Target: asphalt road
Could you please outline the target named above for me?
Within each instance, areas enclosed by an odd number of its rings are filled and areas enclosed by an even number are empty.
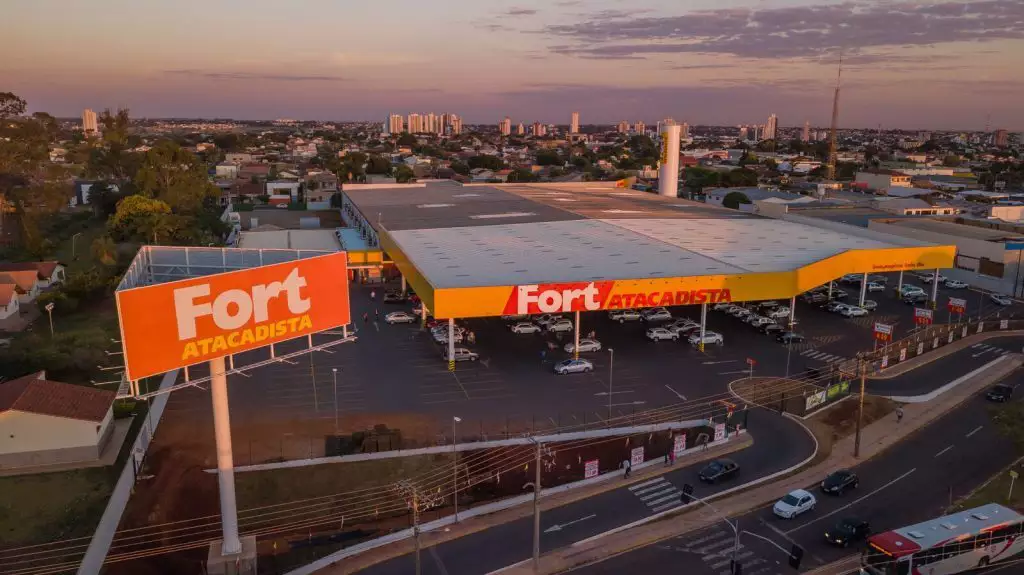
[[[686,483],[698,484],[697,473],[705,464],[678,467],[655,479],[617,489],[545,512],[541,520],[541,542],[542,552],[565,546],[582,539],[646,517],[671,506],[679,505],[679,488]],[[434,546],[423,553],[423,575],[483,574],[526,559],[532,554],[532,516]],[[772,440],[761,442],[756,439],[754,445],[728,456],[740,465],[740,474],[735,478],[715,485],[698,487],[701,493],[713,493],[794,465],[808,456],[813,448],[812,439],[796,424],[770,411],[756,410],[750,413],[749,429],[754,436]],[[372,567],[361,572],[376,575],[406,575],[414,571],[414,557],[410,554]],[[575,522],[560,530],[545,532],[554,526]]]
[[[1016,453],[1010,441],[998,433],[991,422],[989,409],[998,409],[981,396],[977,396],[881,455],[856,467],[860,482],[859,488],[841,496],[825,496],[814,485],[806,486],[819,499],[815,509],[794,520],[777,519],[768,506],[735,518],[742,529],[767,538],[787,551],[783,551],[754,537],[743,535],[737,557],[744,565],[744,574],[771,575],[793,572],[787,563],[787,553],[793,542],[806,550],[802,569],[808,570],[858,552],[858,546],[846,550],[824,543],[823,532],[842,518],[852,516],[868,520],[875,532],[901,527],[942,515],[952,500],[964,495],[1015,459]],[[724,523],[644,548],[572,572],[588,575],[616,574],[628,572],[657,574],[680,573],[727,575],[734,540],[732,529]],[[1010,378],[1012,383],[1024,383],[1024,373],[1018,371]]]

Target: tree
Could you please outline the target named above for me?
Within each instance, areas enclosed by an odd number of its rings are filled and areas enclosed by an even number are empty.
[[[391,163],[383,157],[378,155],[373,155],[368,158],[367,164],[365,170],[367,174],[391,174]]]
[[[750,204],[752,203],[748,196],[741,192],[735,192],[735,191],[727,194],[723,199],[722,205],[725,207],[738,210],[740,204]]]
[[[171,214],[171,208],[166,202],[140,195],[134,195],[124,198],[118,205],[116,211],[109,219],[107,223],[108,231],[113,238],[124,240],[149,241],[155,233],[159,234],[165,231],[165,221],[157,216]]]
[[[102,181],[91,185],[89,189],[89,203],[97,216],[105,220],[116,211],[118,202],[126,196],[120,192],[114,190],[108,182]]]
[[[482,168],[490,170],[500,170],[504,168],[504,164],[501,159],[496,156],[483,154],[479,154],[468,159],[468,164],[471,169]]]
[[[90,250],[92,257],[106,266],[114,266],[117,262],[117,247],[115,243],[107,234],[93,240]]]
[[[465,163],[455,160],[450,163],[450,167],[455,173],[463,175],[468,175],[470,171],[470,167]]]
[[[209,182],[205,166],[189,151],[170,141],[162,141],[146,152],[142,165],[136,177],[136,184],[140,192],[150,198],[160,199],[174,211],[178,213],[194,214],[202,210],[207,203],[215,200],[219,194],[219,190]]]
[[[722,185],[729,187],[756,186],[758,182],[758,176],[756,172],[745,168],[739,168],[722,174]]]
[[[510,183],[518,183],[535,182],[539,180],[539,177],[528,170],[520,168],[517,168],[508,174],[506,181]]]
[[[945,156],[943,160],[943,165],[947,167],[956,167],[960,165],[961,161],[960,157],[954,154],[950,154]]]
[[[406,183],[412,181],[415,177],[413,170],[408,166],[403,164],[398,166],[394,172],[396,181],[398,183]]]
[[[0,92],[0,120],[15,116],[19,116],[23,114],[26,109],[27,105],[25,100],[10,92]]]
[[[397,144],[400,146],[414,146],[417,142],[417,138],[413,135],[407,132],[403,132],[397,139]]]
[[[539,150],[536,154],[536,163],[541,166],[560,166],[564,164],[564,162],[556,151],[550,150]]]

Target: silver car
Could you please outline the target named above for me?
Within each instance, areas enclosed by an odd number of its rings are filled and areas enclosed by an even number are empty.
[[[446,360],[453,359],[456,361],[475,361],[479,359],[479,355],[465,347],[454,347],[454,355],[450,358],[448,355],[448,348],[444,347],[442,353],[442,357]]]
[[[646,335],[647,338],[653,341],[660,341],[667,340],[676,341],[680,338],[678,334],[665,328],[657,327],[659,328],[652,328],[647,330]]]
[[[581,339],[579,343],[579,353],[598,351],[602,349],[601,343],[599,341],[592,339]],[[571,342],[564,345],[564,351],[567,353],[574,353],[575,344]]]
[[[671,313],[666,308],[653,308],[642,313],[643,319],[648,322],[661,321],[668,321],[672,319]]]
[[[590,373],[593,369],[593,364],[589,361],[585,359],[568,359],[555,364],[554,369],[555,374],[564,375],[574,373]]]
[[[624,309],[620,310],[613,310],[608,312],[609,318],[614,321],[618,321],[620,323],[624,323],[627,321],[636,321],[642,318],[641,314],[637,311],[632,309]]]
[[[548,324],[547,327],[548,331],[553,332],[566,332],[573,331],[574,327],[573,322],[567,319],[560,319],[555,321]]]
[[[521,322],[517,323],[510,328],[513,333],[519,334],[523,334],[538,333],[542,331],[541,327],[533,323],[529,322]]]

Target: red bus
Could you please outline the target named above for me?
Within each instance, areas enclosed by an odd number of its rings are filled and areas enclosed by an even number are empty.
[[[989,504],[959,512],[898,529],[876,534],[869,538],[861,560],[861,573],[868,575],[947,575],[960,573],[1006,560],[1024,552],[1024,539],[1021,535],[1024,528],[1024,517],[1013,510],[998,504]]]

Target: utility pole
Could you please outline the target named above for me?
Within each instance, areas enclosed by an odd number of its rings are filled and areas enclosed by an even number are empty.
[[[855,436],[854,457],[858,458],[860,454],[861,434],[865,394],[866,367],[863,354],[858,352],[858,361],[860,381],[859,403],[857,415]]]
[[[404,480],[397,483],[396,487],[399,492],[409,502],[413,515],[413,532],[415,547],[415,575],[421,575],[421,546],[419,524],[419,501],[418,488],[408,480]]]
[[[541,443],[535,440],[535,470],[534,493],[533,503],[534,507],[534,527],[533,550],[533,566],[536,573],[540,572],[539,562],[540,550],[540,522],[539,495],[541,487]]]

